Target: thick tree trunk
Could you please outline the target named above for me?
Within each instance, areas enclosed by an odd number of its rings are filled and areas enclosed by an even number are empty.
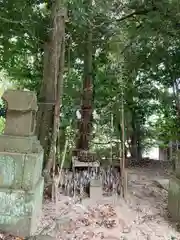
[[[84,74],[82,99],[81,114],[81,120],[78,125],[79,130],[77,138],[76,147],[77,151],[85,150],[89,150],[89,142],[92,129],[92,114],[93,94],[93,89],[92,68],[92,30],[89,22],[88,24],[87,31],[85,39],[84,52]],[[87,13],[91,14],[90,10],[92,4],[92,0],[86,0]]]
[[[48,161],[46,167],[48,171],[50,171],[53,162],[53,174],[55,170],[56,161],[57,143],[59,133],[60,121],[60,107],[62,104],[62,99],[63,81],[63,77],[64,61],[65,43],[65,38],[64,40],[65,34],[65,25],[62,26],[61,27],[62,31],[61,38],[61,49],[59,61],[59,72],[56,85],[55,86],[56,91],[55,96],[56,101],[55,106],[54,112],[53,127],[52,138],[49,156]]]
[[[48,42],[45,44],[44,57],[44,68],[43,79],[39,99],[40,103],[39,108],[37,119],[37,131],[38,137],[44,149],[45,153],[44,157],[45,161],[46,168],[50,171],[52,164],[52,156],[54,156],[54,151],[52,145],[56,146],[57,135],[59,118],[60,107],[61,103],[62,87],[63,83],[62,80],[62,76],[64,61],[64,52],[63,48],[65,25],[65,11],[62,7],[61,0],[57,0],[52,4],[51,24],[51,29]]]

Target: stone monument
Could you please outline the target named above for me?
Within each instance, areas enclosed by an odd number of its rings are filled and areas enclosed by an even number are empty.
[[[90,198],[92,198],[94,200],[101,200],[103,196],[102,183],[100,179],[92,179],[90,183]]]
[[[34,234],[37,228],[38,221],[41,214],[42,199],[43,193],[44,181],[41,175],[42,171],[43,157],[43,150],[35,134],[37,103],[36,95],[32,92],[28,91],[23,91],[9,90],[4,93],[3,98],[7,105],[6,121],[4,134],[0,136],[0,230],[19,236],[24,237]]]

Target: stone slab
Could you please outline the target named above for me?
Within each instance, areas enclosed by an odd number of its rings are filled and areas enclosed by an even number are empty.
[[[42,152],[34,154],[24,154],[16,153],[0,152],[0,188],[6,188],[17,189],[30,190],[34,188],[39,180],[40,176],[41,178],[43,159],[43,150]]]
[[[90,184],[90,186],[95,187],[102,187],[102,183],[100,179],[91,179]]]
[[[95,199],[93,200],[98,200],[102,198],[103,194],[102,185],[101,181],[96,179],[92,179],[90,183],[90,198]]]
[[[41,215],[44,181],[42,177],[41,177],[36,187],[33,191],[26,191],[20,190],[4,189],[0,188],[0,227],[1,231],[4,231],[17,236],[26,237],[32,235],[36,232],[39,219]]]
[[[15,136],[7,135],[0,135],[0,152],[12,152],[29,153],[37,153],[40,151],[42,151],[42,148],[39,141],[38,140],[36,136],[26,137]]]
[[[6,101],[8,105],[8,109],[10,110],[19,111],[27,111],[32,110],[37,111],[38,107],[37,106],[37,98],[35,93],[31,91],[17,90],[9,90],[5,91],[2,97],[4,101]]]
[[[4,132],[6,135],[21,136],[30,136],[34,135],[35,127],[35,119],[36,113],[34,112],[25,112],[21,113],[17,112],[16,111],[12,112],[8,110],[6,114],[6,122]]]
[[[168,199],[168,210],[172,218],[172,220],[176,221],[180,221],[180,179],[176,178],[177,177],[172,177],[169,181]]]

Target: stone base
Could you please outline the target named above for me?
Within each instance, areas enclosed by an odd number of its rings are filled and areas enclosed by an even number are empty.
[[[176,178],[177,177],[172,177],[169,181],[168,199],[168,210],[172,218],[172,220],[176,221],[180,221],[180,179]]]
[[[102,184],[100,180],[94,179],[92,181],[91,179],[90,186],[90,198],[97,199],[101,199],[103,195]]]
[[[31,154],[14,153],[10,152],[0,152],[0,188],[20,189],[27,190],[31,190],[35,188],[38,181],[41,176],[42,171],[43,157],[43,151],[40,151],[42,152]]]
[[[39,141],[38,140],[36,136],[31,136],[25,137],[6,135],[0,135],[0,151],[3,152],[9,152],[32,153],[36,153],[43,150],[42,149],[42,148]]]
[[[42,203],[43,192],[44,184],[44,180],[41,176],[41,178],[33,191],[29,191],[6,189],[0,188],[0,231],[4,231],[17,236],[26,237],[32,235],[36,232],[40,215],[41,215]]]

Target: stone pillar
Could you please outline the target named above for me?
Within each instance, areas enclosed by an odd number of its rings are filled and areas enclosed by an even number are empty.
[[[90,198],[92,198],[94,200],[98,200],[102,199],[103,196],[102,185],[101,181],[98,179],[99,180],[95,179],[92,179],[90,183]]]
[[[7,109],[6,122],[4,134],[0,136],[0,230],[19,236],[25,237],[34,234],[37,228],[38,221],[41,214],[44,181],[42,176],[43,150],[35,134],[37,103],[36,95],[32,92],[26,91],[21,91],[9,90],[4,93],[3,98],[7,104]]]

